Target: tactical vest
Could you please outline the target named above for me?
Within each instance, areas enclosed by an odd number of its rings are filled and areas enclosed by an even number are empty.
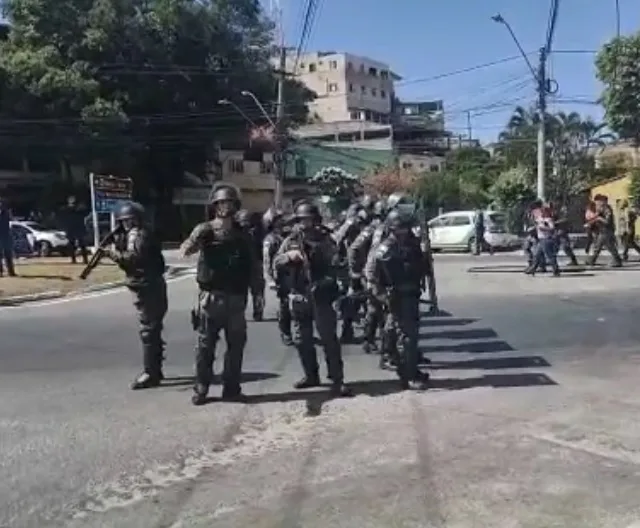
[[[134,260],[131,266],[125,269],[128,284],[132,286],[139,285],[154,281],[163,276],[165,271],[165,261],[162,252],[161,245],[155,236],[144,228],[135,227],[129,233],[125,235],[117,241],[116,247],[122,250],[126,250],[127,246],[127,239],[130,237],[145,237],[146,248],[140,258]]]
[[[252,248],[246,235],[238,228],[232,228],[231,232],[222,240],[216,240],[213,228],[205,236],[205,241],[200,251],[197,267],[196,278],[198,284],[201,289],[207,291],[216,291],[246,296],[251,280],[253,261]]]
[[[379,250],[382,254],[378,257],[383,268],[382,286],[394,288],[412,287],[414,286],[419,289],[424,271],[423,266],[424,261],[419,242],[416,238],[412,237],[407,241],[401,244],[396,240],[385,242],[384,245],[389,244],[386,250],[380,246]]]

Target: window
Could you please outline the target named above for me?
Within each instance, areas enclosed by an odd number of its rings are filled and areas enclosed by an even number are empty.
[[[376,95],[377,97],[377,90],[376,88],[372,88],[371,91],[371,95],[375,97]]]
[[[301,69],[304,69],[305,67],[305,63],[301,62],[299,65],[300,70]]]
[[[386,80],[389,78],[389,72],[385,70],[381,70],[380,75],[381,79]]]
[[[31,231],[25,227],[21,225],[17,225],[15,224],[10,226],[13,236],[24,237],[29,234],[31,234]]]
[[[449,218],[449,221],[447,225],[452,226],[462,226],[471,225],[471,220],[468,215],[457,215]]]
[[[376,68],[370,67],[368,71],[369,75],[369,76],[376,77],[377,77],[378,73],[378,71]]]
[[[310,63],[312,64],[309,64],[309,72],[313,72],[312,73],[316,71],[316,65],[314,63]]]
[[[353,120],[359,120],[359,111],[351,111],[350,114],[350,119]]]
[[[365,71],[365,67],[364,65],[360,65],[360,68],[359,69],[360,73],[364,73]]]
[[[336,83],[329,83],[328,86],[328,91],[334,93],[338,91],[338,84]]]
[[[330,61],[329,66],[330,64],[330,69],[335,70],[338,68],[338,62],[334,60],[332,61]]]
[[[349,92],[354,92],[354,86],[351,82],[349,85]]]
[[[435,164],[431,164],[429,168],[430,172],[440,172],[440,166]]]
[[[409,169],[413,166],[411,162],[403,162],[402,164],[402,168],[405,169]]]
[[[243,173],[244,171],[244,164],[243,160],[237,160],[231,159],[233,160],[229,160],[229,168],[232,173]]]
[[[352,71],[354,68],[353,64],[352,62],[348,62],[347,65],[347,69],[348,71]]]
[[[260,162],[260,172],[263,174],[272,174],[274,171],[274,162],[270,161],[266,161],[268,162]]]
[[[381,90],[380,93],[381,98],[386,99],[386,94],[385,90]]]
[[[307,167],[306,162],[304,159],[300,158],[296,158],[295,163],[295,175],[298,177],[305,177],[307,172]]]
[[[361,92],[362,94],[366,94],[367,90],[366,91],[366,86],[361,86]]]

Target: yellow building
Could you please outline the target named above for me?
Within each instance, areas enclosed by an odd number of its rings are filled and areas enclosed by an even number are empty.
[[[599,194],[607,196],[610,205],[613,209],[616,217],[616,226],[617,228],[621,205],[624,200],[629,200],[629,188],[631,177],[629,173],[628,175],[620,176],[604,181],[590,188],[589,191],[590,198],[592,199]],[[636,232],[640,233],[640,218],[636,222]]]

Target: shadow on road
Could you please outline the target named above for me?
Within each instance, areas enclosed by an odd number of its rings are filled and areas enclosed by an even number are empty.
[[[482,358],[459,361],[431,361],[428,367],[432,370],[460,370],[464,369],[479,370],[522,369],[530,368],[551,367],[550,363],[541,356],[522,356],[520,357],[492,358]]]
[[[551,363],[544,357],[537,355],[521,355],[505,357],[486,357],[486,355],[517,351],[512,345],[501,339],[493,328],[453,328],[472,324],[481,320],[472,318],[457,318],[450,314],[448,317],[429,317],[421,321],[420,342],[419,350],[427,360],[423,366],[433,372],[440,371],[473,370],[537,369],[551,367]],[[442,379],[432,378],[430,384],[433,388],[456,390],[477,387],[513,387],[553,385],[558,384],[545,374],[534,372],[524,372],[520,373],[504,373],[486,374],[478,377],[455,379]],[[439,360],[437,354],[459,354],[457,353],[476,354],[483,356],[460,360],[445,357]],[[435,330],[436,326],[445,328]]]
[[[467,269],[467,273],[517,273],[524,274],[525,265],[491,265],[489,266],[474,266]],[[561,278],[563,275],[570,276],[575,276],[577,275],[582,277],[595,275],[591,273],[587,273],[588,268],[581,266],[570,267],[572,266],[567,266],[565,267],[561,267]],[[545,275],[542,273],[538,273],[538,275]]]
[[[192,376],[177,376],[173,377],[167,377],[162,381],[161,387],[190,387],[194,385],[196,379]],[[243,372],[242,376],[241,383],[253,383],[276,378],[280,375],[270,372]],[[221,383],[220,375],[215,375],[212,385],[220,385]],[[188,391],[188,388],[183,389]]]
[[[430,388],[444,390],[459,390],[484,387],[501,388],[531,387],[534,386],[557,386],[558,384],[548,376],[542,373],[516,373],[512,374],[493,374],[470,378],[442,378],[430,380]]]

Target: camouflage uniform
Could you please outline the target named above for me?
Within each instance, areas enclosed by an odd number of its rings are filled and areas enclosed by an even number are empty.
[[[213,191],[211,202],[216,216],[213,220],[197,225],[181,247],[182,254],[186,256],[199,253],[196,279],[199,287],[198,303],[192,314],[193,323],[198,335],[196,358],[196,379],[192,401],[196,405],[205,404],[209,388],[213,381],[213,368],[216,346],[220,332],[224,332],[227,345],[222,376],[223,386],[222,399],[227,400],[244,400],[241,390],[241,380],[243,356],[247,338],[247,325],[245,315],[248,292],[251,285],[261,277],[262,271],[251,239],[234,219],[233,214],[240,204],[239,193],[232,187],[222,185]]]
[[[131,203],[122,207],[117,217],[124,229],[124,234],[116,242],[116,249],[106,253],[126,273],[126,285],[133,295],[134,304],[138,317],[143,353],[144,370],[132,384],[132,389],[142,389],[158,386],[163,378],[162,368],[164,347],[162,336],[164,318],[168,309],[167,288],[164,276],[165,264],[160,243],[143,224],[144,209],[140,204]]]
[[[313,330],[314,322],[324,349],[329,379],[332,383],[332,392],[339,396],[346,396],[351,393],[344,383],[343,363],[340,343],[336,334],[337,316],[333,306],[338,294],[334,266],[337,254],[336,245],[327,232],[319,227],[320,215],[316,207],[310,204],[304,203],[297,207],[296,214],[301,223],[283,242],[274,259],[273,264],[277,274],[287,284],[292,320],[292,337],[300,358],[305,377],[295,384],[297,389],[320,386],[319,368],[314,342]]]
[[[372,260],[372,269],[371,278],[373,288],[385,297],[389,313],[389,320],[393,322],[395,342],[398,358],[397,372],[404,386],[408,388],[422,389],[427,376],[419,371],[420,354],[418,347],[419,322],[420,318],[420,299],[423,279],[427,271],[426,262],[419,240],[411,230],[413,218],[398,211],[392,211],[388,218],[390,233],[375,250]]]

